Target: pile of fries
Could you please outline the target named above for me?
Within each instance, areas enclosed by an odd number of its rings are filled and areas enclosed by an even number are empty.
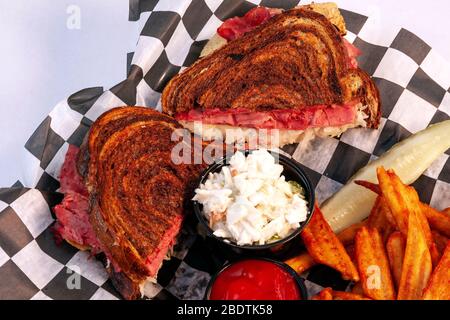
[[[307,252],[285,262],[300,274],[317,264],[326,265],[340,272],[343,279],[354,281],[352,292],[339,292],[327,287],[312,300],[420,300],[450,300],[450,208],[440,212],[421,202],[415,189],[402,183],[399,177],[392,171],[387,171],[381,167],[377,171],[379,185],[363,181],[355,182],[379,195],[368,219],[358,224],[353,225],[336,235],[328,224],[317,206],[310,222],[303,232],[302,236]]]

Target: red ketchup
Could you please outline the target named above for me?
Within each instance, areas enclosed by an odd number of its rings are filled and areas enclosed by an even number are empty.
[[[215,280],[212,286],[209,298],[211,300],[301,300],[302,298],[300,289],[294,277],[282,267],[275,263],[263,260],[245,260],[231,265],[222,271]]]

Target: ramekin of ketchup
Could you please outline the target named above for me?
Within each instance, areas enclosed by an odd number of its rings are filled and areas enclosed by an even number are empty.
[[[306,288],[302,280],[293,269],[284,263],[269,259],[261,258],[252,258],[228,264],[223,267],[211,280],[206,292],[205,298],[209,300],[307,300]]]

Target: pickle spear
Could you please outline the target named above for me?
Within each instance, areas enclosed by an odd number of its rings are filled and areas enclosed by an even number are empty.
[[[417,180],[427,169],[437,159],[450,148],[450,119],[431,126],[398,143],[378,159],[370,163],[355,174],[343,188],[322,204],[321,208],[325,217],[331,226],[334,232],[339,232],[351,225],[359,222],[368,217],[376,199],[376,194],[366,189],[355,184],[354,181],[359,180],[367,181],[377,183],[376,169],[382,166],[387,169],[393,169],[405,184],[411,184]]]

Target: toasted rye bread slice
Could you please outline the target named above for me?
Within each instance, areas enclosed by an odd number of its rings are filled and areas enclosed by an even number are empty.
[[[110,136],[118,130],[130,124],[140,121],[148,120],[159,121],[163,123],[171,124],[175,127],[180,127],[178,123],[171,117],[156,111],[150,108],[136,107],[118,107],[106,112],[99,117],[92,126],[89,132],[88,138],[84,146],[82,146],[81,150],[88,153],[86,154],[82,154],[78,165],[79,171],[88,171],[83,175],[87,175],[86,181],[88,189],[91,193],[95,192],[96,185],[97,161],[99,153]],[[88,165],[88,170],[82,168],[82,167]]]
[[[345,21],[339,10],[338,5],[337,7],[336,3],[329,2],[325,3],[311,3],[313,4],[299,6],[298,8],[308,9],[324,15],[332,24],[338,28],[341,35],[346,35],[347,31]],[[209,54],[227,44],[227,40],[222,37],[216,33],[206,44],[201,52],[200,57],[203,57]]]
[[[179,231],[184,217],[184,202],[189,189],[206,165],[189,163],[176,164],[172,158],[172,150],[179,141],[173,141],[173,132],[183,127],[175,120],[169,116],[148,108],[138,107],[121,107],[112,110],[102,115],[92,126],[87,143],[89,154],[89,169],[87,175],[90,203],[90,222],[102,248],[116,270],[135,285],[139,285],[149,277],[155,277],[166,254],[172,246]]]
[[[151,110],[137,110],[133,108],[127,109],[128,117],[121,117],[122,120],[107,116],[99,120],[100,125],[94,124],[92,133],[98,128],[100,133],[99,137],[92,136],[93,142],[88,177],[91,187],[91,198],[92,208],[90,221],[99,240],[106,249],[114,262],[131,280],[138,282],[155,275],[159,265],[153,266],[154,259],[163,262],[158,252],[164,255],[180,228],[183,215],[182,207],[185,183],[174,171],[170,155],[174,144],[171,140],[172,131],[182,127],[178,124],[162,121],[158,112]],[[103,120],[110,117],[110,121]]]

